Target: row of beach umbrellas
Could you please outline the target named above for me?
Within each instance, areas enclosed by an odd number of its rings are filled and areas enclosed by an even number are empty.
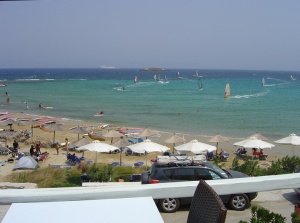
[[[99,152],[108,152],[116,150],[116,149],[128,147],[134,152],[140,153],[163,152],[169,150],[169,148],[153,142],[147,138],[151,136],[160,134],[156,131],[146,128],[138,136],[146,138],[143,142],[131,145],[127,141],[122,138],[123,134],[115,130],[111,130],[103,134],[98,132],[96,133],[91,133],[87,127],[77,126],[69,130],[70,133],[78,134],[78,140],[72,143],[79,150],[87,150]],[[193,140],[187,143],[184,143],[186,140],[178,135],[174,134],[163,142],[173,144],[173,153],[175,149],[181,152],[186,152],[201,153],[205,151],[218,151],[218,144],[224,142],[229,141],[229,139],[219,134],[209,139],[208,142],[213,142],[217,144],[214,146]],[[242,147],[247,149],[252,148],[264,149],[269,148],[274,148],[273,144],[266,142],[267,138],[258,133],[257,133],[244,140],[235,143],[232,145]],[[276,141],[275,143],[295,146],[300,145],[300,137],[295,134],[290,134],[289,136]],[[53,132],[53,140],[55,143],[55,132],[65,130],[62,124],[53,123],[44,125],[40,128],[45,131]],[[40,122],[33,120],[22,120],[18,122],[18,120],[13,118],[0,122],[0,126],[9,125],[11,130],[12,124],[40,124]],[[79,140],[79,134],[88,134],[93,139],[98,139],[91,143],[85,138]],[[0,137],[5,138],[17,137],[12,133],[8,137],[9,131],[2,131],[5,133],[0,133]],[[111,138],[111,146],[105,143],[101,143],[99,140],[105,140],[105,138]],[[117,142],[113,143],[113,138],[121,138]],[[183,145],[175,146],[176,143],[183,143]],[[120,155],[120,164],[121,162],[121,154]],[[294,154],[294,147],[293,152]]]

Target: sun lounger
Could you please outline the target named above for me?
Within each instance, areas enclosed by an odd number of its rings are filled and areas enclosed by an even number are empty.
[[[135,167],[139,167],[144,165],[144,162],[138,162],[134,163],[134,165]]]

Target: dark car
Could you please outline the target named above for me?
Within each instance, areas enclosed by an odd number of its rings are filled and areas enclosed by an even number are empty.
[[[141,184],[167,183],[171,182],[192,181],[199,181],[200,179],[209,180],[219,180],[231,178],[235,178],[250,177],[243,173],[235,171],[229,170],[224,170],[213,164],[209,162],[203,162],[199,164],[187,165],[160,165],[156,162],[154,162],[151,167],[150,171],[143,172],[141,175]],[[249,207],[251,202],[257,195],[256,191],[255,193],[230,194],[231,195],[220,195],[220,197],[225,204],[228,204],[229,207],[234,210],[241,211]],[[171,213],[177,211],[180,205],[188,205],[192,202],[192,197],[188,197],[184,198],[173,198],[155,199],[154,201],[158,206],[161,211]]]

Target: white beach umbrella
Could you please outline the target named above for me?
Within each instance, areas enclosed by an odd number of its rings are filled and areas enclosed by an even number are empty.
[[[75,146],[75,150],[79,151],[83,151],[83,155],[81,156],[84,156],[84,151],[86,150],[78,150],[79,147],[86,145],[90,143],[90,141],[88,140],[84,137],[80,139],[75,141],[72,143],[70,144],[74,146]]]
[[[118,149],[119,148],[105,143],[103,143],[98,140],[95,140],[90,143],[76,148],[76,150],[81,151],[87,150],[90,151],[96,152],[96,164],[97,162],[97,153],[108,153]]]
[[[294,146],[300,145],[300,136],[297,136],[297,135],[293,133],[288,136],[283,138],[276,141],[275,142],[275,143],[287,145],[292,145],[293,153],[294,156]]]
[[[146,153],[146,168],[147,166],[147,153],[156,152],[165,152],[171,148],[169,148],[167,147],[157,143],[155,143],[148,139],[147,139],[142,142],[128,146],[126,147],[130,148],[133,152],[140,153]]]
[[[194,139],[189,142],[175,147],[176,150],[180,152],[191,152],[196,154],[204,152],[211,152],[217,149],[216,148],[216,147],[211,145],[200,142],[198,140]]]
[[[258,139],[255,137],[250,137],[252,138],[248,138],[242,141],[237,142],[232,145],[237,146],[239,146],[248,149],[254,148],[261,149],[273,148],[275,145],[272,144]]]

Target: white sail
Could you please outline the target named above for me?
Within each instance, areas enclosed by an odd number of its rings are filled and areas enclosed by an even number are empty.
[[[291,75],[290,77],[292,81],[293,80],[293,81],[297,79],[294,79],[295,78]]]
[[[228,82],[225,87],[224,97],[226,98],[230,96],[230,86]]]
[[[155,74],[154,76],[154,80],[156,81],[157,80],[157,76]]]
[[[135,76],[134,81],[134,83],[137,83],[138,82],[138,78],[139,77]]]
[[[265,78],[263,78],[262,81],[262,86],[265,86]]]
[[[164,78],[165,82],[168,82],[166,75],[165,76]]]

